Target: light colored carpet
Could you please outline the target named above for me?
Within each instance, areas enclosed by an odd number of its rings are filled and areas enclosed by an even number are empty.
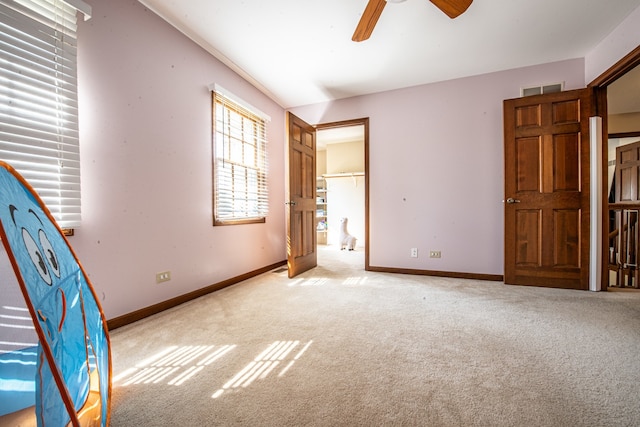
[[[362,251],[346,252],[330,246],[320,248],[319,267],[296,278],[288,279],[285,272],[270,272],[112,332],[113,374],[112,426],[362,426],[383,425],[426,426],[640,426],[640,291],[594,292],[511,286],[495,282],[365,272]]]

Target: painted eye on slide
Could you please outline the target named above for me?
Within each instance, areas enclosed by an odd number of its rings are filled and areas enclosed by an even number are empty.
[[[30,258],[39,274],[44,281],[50,286],[52,285],[52,278],[47,267],[47,264],[42,253],[39,248],[35,241],[29,233],[24,227],[22,231],[23,240]]]
[[[44,255],[50,266],[52,271],[56,277],[60,278],[60,267],[57,256],[46,234],[43,230],[39,230],[39,236],[41,245],[44,252]]]

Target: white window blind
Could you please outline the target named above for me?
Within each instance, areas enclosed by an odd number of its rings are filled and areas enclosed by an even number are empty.
[[[214,224],[220,225],[253,222],[264,222],[268,212],[267,166],[267,141],[266,122],[268,118],[263,116],[251,107],[236,101],[219,90],[212,92],[214,116],[213,125],[214,162],[213,166],[214,180]]]
[[[62,229],[80,226],[81,213],[76,56],[76,11],[81,10],[87,18],[91,8],[80,0],[70,0],[75,6],[61,0],[0,0],[0,158],[13,166],[36,190]]]

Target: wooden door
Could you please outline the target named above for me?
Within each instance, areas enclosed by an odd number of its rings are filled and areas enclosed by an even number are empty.
[[[504,101],[505,173],[505,283],[511,284],[580,289],[588,290],[589,252],[589,119],[592,103],[590,89],[571,91],[513,99]]]
[[[640,190],[639,186],[640,180],[640,142],[630,144],[616,147],[615,186],[615,203],[632,203],[636,204],[640,202]]]
[[[317,262],[316,241],[316,226],[315,222],[316,210],[316,139],[315,128],[288,112],[287,119],[289,152],[288,157],[289,180],[288,178],[287,226],[288,248],[287,247],[288,276],[293,277],[316,266]]]

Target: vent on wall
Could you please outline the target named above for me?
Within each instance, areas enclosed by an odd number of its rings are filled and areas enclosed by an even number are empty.
[[[527,96],[544,94],[561,92],[563,89],[563,83],[557,83],[548,85],[529,87],[525,88],[521,88],[521,96],[523,97]]]

